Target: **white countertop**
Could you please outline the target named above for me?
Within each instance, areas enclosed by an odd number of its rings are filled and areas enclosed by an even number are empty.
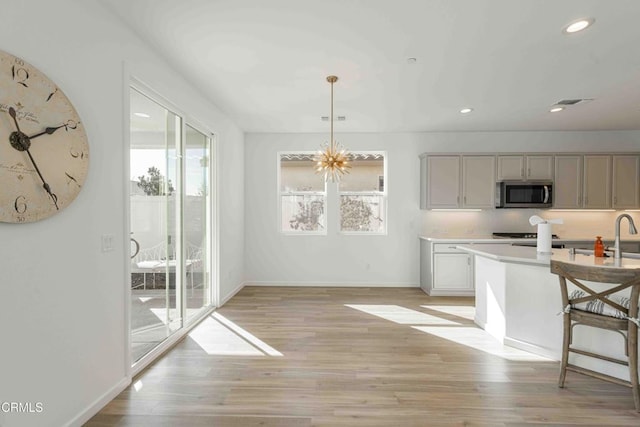
[[[466,236],[437,237],[429,236],[419,236],[420,239],[436,243],[449,243],[462,242],[485,243],[502,243],[527,242],[535,244],[536,239],[529,238],[527,239],[495,238],[491,236],[473,235]],[[557,239],[553,239],[554,242],[562,243],[565,242],[595,242],[595,235],[592,237],[562,237]],[[625,236],[621,238],[621,242],[636,242],[640,243],[640,237],[633,237]],[[610,236],[602,236],[603,241],[609,241],[613,242],[615,238]]]
[[[623,258],[617,262],[611,257],[606,258],[589,255],[579,254],[571,255],[569,249],[553,249],[551,254],[538,254],[536,247],[527,247],[506,245],[486,244],[473,244],[469,245],[456,245],[458,249],[480,256],[498,261],[532,265],[549,266],[551,259],[570,263],[591,266],[597,266],[605,268],[629,268],[640,269],[640,259]]]

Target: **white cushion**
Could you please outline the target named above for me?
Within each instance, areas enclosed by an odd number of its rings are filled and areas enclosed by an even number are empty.
[[[571,307],[580,310],[622,319],[626,319],[627,318],[626,314],[615,308],[601,301],[602,300],[594,300],[583,302],[576,304],[571,304]],[[616,296],[611,296],[613,297],[608,299],[628,309],[630,305],[630,299],[626,297]],[[583,291],[576,288],[569,296],[570,301],[588,295]]]

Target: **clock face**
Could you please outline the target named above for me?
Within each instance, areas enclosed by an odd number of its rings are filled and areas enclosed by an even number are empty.
[[[73,201],[81,190],[88,172],[89,158],[89,148],[85,131],[77,112],[65,94],[45,75],[36,68],[21,59],[0,50],[0,222],[25,223],[42,220],[61,211]]]

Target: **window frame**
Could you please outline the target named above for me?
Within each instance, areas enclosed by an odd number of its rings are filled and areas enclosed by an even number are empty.
[[[356,235],[360,236],[375,235],[385,236],[388,235],[388,173],[388,156],[386,151],[368,150],[360,150],[356,151],[351,151],[350,155],[378,155],[382,156],[383,164],[383,175],[376,174],[378,182],[378,188],[380,188],[380,177],[382,177],[383,191],[341,191],[340,186],[341,182],[337,182],[336,191],[338,204],[337,211],[337,223],[338,233],[344,235]],[[381,197],[384,205],[383,209],[384,219],[382,223],[383,227],[382,231],[364,231],[342,230],[342,214],[341,210],[342,202],[342,196],[374,196]]]
[[[277,205],[278,233],[289,236],[326,236],[329,228],[328,217],[328,197],[327,184],[320,175],[317,175],[318,179],[323,181],[324,187],[324,191],[283,191],[282,186],[282,167],[281,169],[282,156],[291,155],[299,155],[312,157],[317,152],[306,150],[297,150],[293,151],[277,151]],[[320,230],[316,231],[288,229],[283,229],[283,213],[282,204],[283,196],[318,196],[323,198],[324,214],[324,227]],[[309,159],[309,172],[316,174],[313,170],[313,163]]]

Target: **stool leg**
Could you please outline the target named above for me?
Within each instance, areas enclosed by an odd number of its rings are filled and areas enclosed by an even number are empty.
[[[640,393],[638,373],[638,327],[629,320],[628,338],[627,340],[629,361],[630,379],[634,403],[637,412],[640,412]]]
[[[566,369],[568,362],[569,348],[571,340],[571,319],[569,313],[563,313],[563,339],[562,354],[560,372],[558,386],[563,389],[564,385],[566,376]]]

